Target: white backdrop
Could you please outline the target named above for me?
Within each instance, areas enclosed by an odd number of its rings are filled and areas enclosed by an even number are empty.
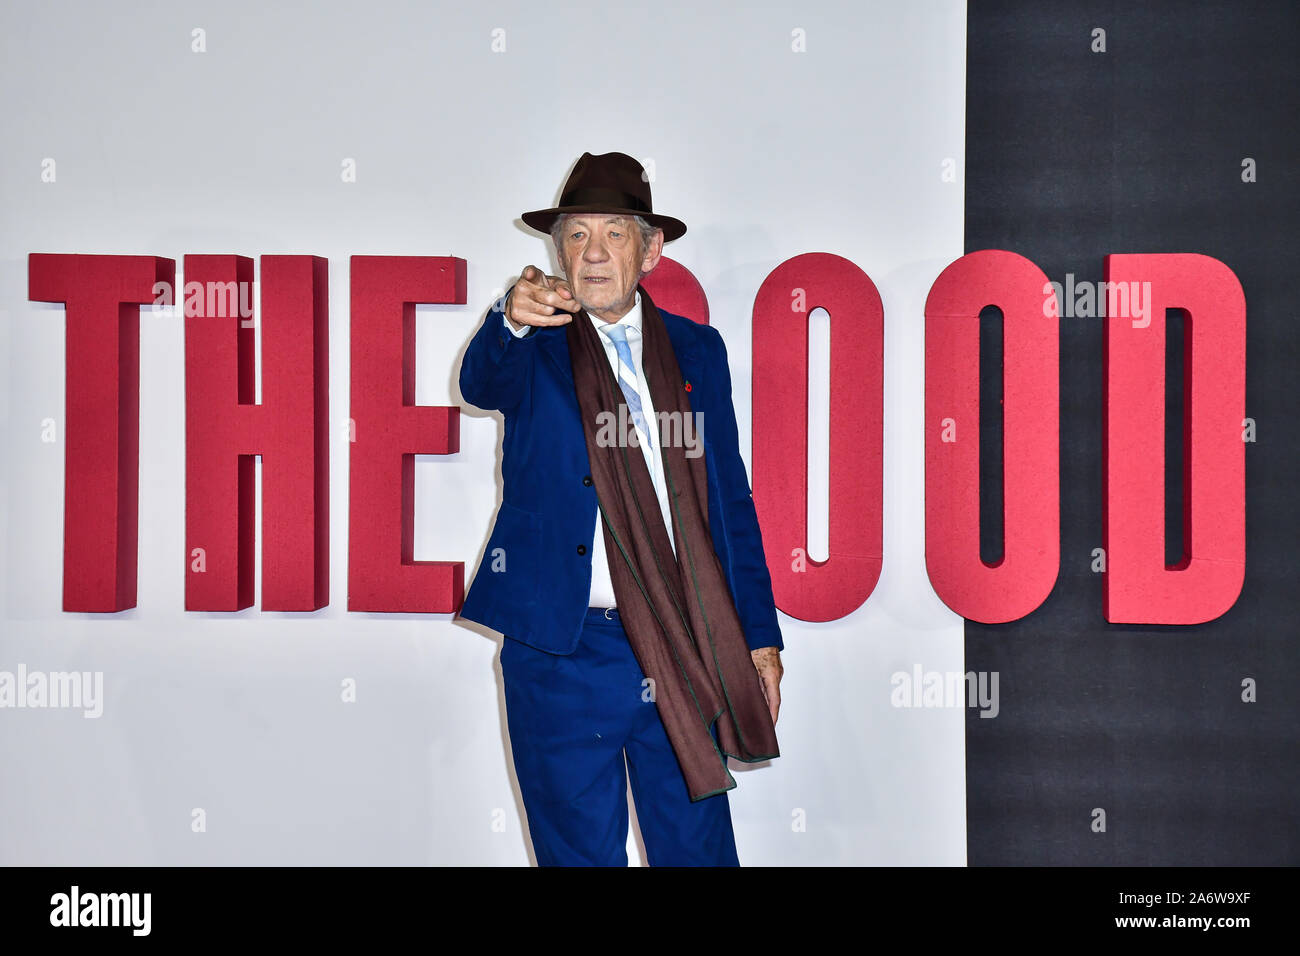
[[[530,261],[554,270],[548,243],[517,221],[520,211],[550,205],[581,152],[623,151],[653,163],[655,209],[685,220],[690,232],[665,250],[699,277],[730,352],[743,455],[750,462],[750,308],[763,278],[787,257],[820,250],[846,256],[872,275],[885,302],[885,567],[871,600],[847,619],[819,625],[779,616],[786,644],[779,760],[738,774],[730,799],[742,864],[964,864],[964,716],[961,709],[894,709],[889,676],[898,671],[962,671],[962,622],[935,598],[924,572],[922,310],[931,281],[962,252],[964,3],[801,3],[481,4],[52,3],[5,7],[0,17],[3,140],[0,144],[0,418],[3,430],[0,671],[103,671],[105,701],[98,720],[72,710],[0,709],[0,864],[526,864],[530,859],[506,735],[496,633],[441,615],[347,613],[349,255],[458,255],[468,260],[469,304],[418,309],[418,403],[457,404],[459,358],[497,290]],[[163,255],[180,261],[186,253],[315,254],[330,259],[331,602],[318,613],[185,613],[183,327],[170,310],[142,310],[139,605],[114,615],[65,614],[61,609],[64,370],[63,307],[27,301],[26,262],[29,252]],[[499,496],[500,417],[465,405],[459,454],[419,458],[416,558],[479,562]],[[339,700],[344,679],[357,681],[356,703]],[[57,441],[42,441],[44,420],[55,421]],[[355,160],[356,182],[343,182],[344,161]]]

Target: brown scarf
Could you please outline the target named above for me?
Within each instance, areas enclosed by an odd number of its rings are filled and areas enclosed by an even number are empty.
[[[675,557],[651,478],[628,411],[618,408],[626,403],[599,335],[585,310],[578,310],[566,331],[571,361],[617,605],[633,651],[644,675],[652,679],[655,702],[693,802],[736,787],[725,757],[752,763],[780,756],[773,723],[709,529],[706,456],[687,457],[680,427],[693,412],[664,322],[643,288],[641,295],[644,376],[657,417],[670,411],[673,427],[657,428],[658,422],[645,422],[661,452],[676,544]],[[597,442],[602,422],[626,423],[626,432],[615,441]],[[716,720],[717,745],[709,732]]]

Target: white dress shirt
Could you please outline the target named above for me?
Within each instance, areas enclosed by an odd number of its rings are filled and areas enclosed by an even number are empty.
[[[642,316],[639,292],[636,292],[633,308],[618,321],[627,329],[626,337],[634,364],[644,417],[647,426],[655,430],[655,453],[651,452],[644,432],[638,426],[636,430],[640,446],[655,484],[661,512],[670,542],[676,550],[665,478],[658,448],[661,437],[649,389],[646,384],[643,365]],[[604,540],[603,522],[598,512],[592,554],[592,577],[589,607],[614,607],[616,602]],[[588,312],[589,317],[600,336],[613,372],[617,378],[619,361],[615,344],[603,331],[611,324]],[[503,317],[503,322],[517,338],[529,333],[532,326],[526,325],[517,330]]]

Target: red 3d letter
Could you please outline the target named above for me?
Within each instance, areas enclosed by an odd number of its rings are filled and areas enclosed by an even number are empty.
[[[255,455],[263,460],[263,610],[313,611],[328,604],[328,262],[320,257],[274,255],[262,257],[262,403],[256,404],[254,325],[252,317],[253,261],[233,254],[185,256],[185,288],[177,306],[184,308],[186,416],[186,609],[234,611],[253,604]]]
[[[465,304],[466,300],[466,261],[456,257],[408,257],[353,256],[351,262],[351,409],[355,432],[351,450],[349,537],[349,611],[456,612],[463,601],[463,563],[458,561],[414,561],[414,458],[416,454],[451,454],[459,451],[459,408],[455,406],[415,406],[415,307],[417,303]]]
[[[1203,623],[1224,614],[1236,601],[1243,585],[1245,560],[1244,447],[1246,308],[1241,283],[1224,263],[1201,254],[1107,255],[1107,287],[1143,296],[1146,314],[1133,318],[1134,309],[1107,310],[1105,344],[1106,391],[1104,540],[1106,558],[1105,615],[1110,622],[1179,625]],[[1166,309],[1179,307],[1187,312],[1184,373],[1185,461],[1168,463],[1164,461]],[[1166,466],[1183,468],[1185,553],[1181,563],[1165,566],[1164,503]]]
[[[175,270],[174,261],[156,256],[29,255],[29,296],[32,301],[58,302],[66,305],[66,388],[63,611],[113,612],[135,607],[137,591],[139,400],[139,305],[169,301]]]
[[[951,264],[935,281],[925,305],[925,463],[926,565],[935,592],[956,614],[983,623],[1002,623],[1025,617],[1047,599],[1059,571],[1059,318],[1045,316],[1044,300],[1053,293],[1043,272],[1031,261],[1014,253],[994,250],[971,253]],[[1003,313],[1004,517],[1004,554],[999,563],[987,565],[980,556],[979,475],[979,359],[980,311],[991,304]]]
[[[709,325],[709,306],[704,290],[692,272],[684,266],[663,255],[654,271],[644,278],[641,283],[651,295],[656,307],[674,314],[689,318],[702,325]]]
[[[753,321],[753,501],[763,529],[764,548],[777,607],[789,615],[805,621],[835,621],[861,606],[873,592],[882,567],[883,307],[874,282],[851,261],[830,253],[808,253],[785,261],[767,277],[756,296]],[[828,557],[820,563],[807,556],[807,499],[808,334],[810,313],[820,306],[831,316]]]

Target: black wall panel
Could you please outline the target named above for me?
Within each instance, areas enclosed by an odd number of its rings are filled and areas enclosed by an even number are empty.
[[[1300,864],[1300,589],[1297,558],[1300,296],[1300,162],[1300,4],[1226,2],[1053,4],[972,0],[968,15],[966,251],[1002,247],[1032,258],[1053,281],[1100,281],[1107,252],[1200,252],[1223,260],[1242,281],[1247,301],[1247,414],[1258,422],[1257,442],[1247,445],[1247,569],[1243,594],[1227,615],[1201,626],[1110,626],[1103,617],[1102,576],[1092,571],[1093,549],[1102,546],[1102,319],[1061,317],[1061,414],[1062,564],[1055,590],[1035,614],[1008,625],[966,627],[966,669],[1000,674],[1000,714],[987,720],[970,708],[967,718],[968,857],[971,864]],[[1258,681],[1258,703],[1241,702],[1241,681]],[[1257,182],[1241,181],[1246,157],[1257,163]],[[1092,830],[1093,808],[1106,811],[1106,832]],[[1094,28],[1105,30],[1106,52],[1092,52]],[[1180,414],[1176,377],[1170,402]]]

